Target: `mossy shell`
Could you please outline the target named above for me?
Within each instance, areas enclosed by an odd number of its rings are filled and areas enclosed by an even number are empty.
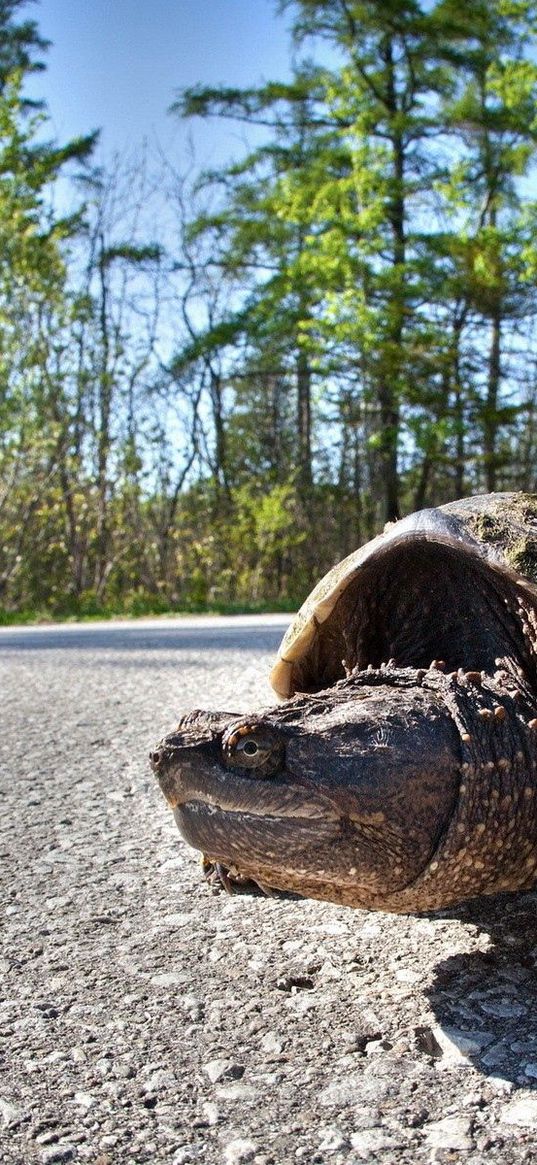
[[[446,504],[438,508],[422,510],[386,527],[384,532],[334,566],[319,582],[303,604],[286,632],[270,675],[270,681],[276,693],[284,699],[294,694],[295,688],[293,677],[297,665],[314,647],[320,628],[333,613],[339,599],[351,583],[358,583],[364,567],[389,546],[396,552],[397,544],[418,536],[433,542],[463,543],[488,560],[507,566],[524,578],[537,584],[537,494],[519,492],[479,495]]]

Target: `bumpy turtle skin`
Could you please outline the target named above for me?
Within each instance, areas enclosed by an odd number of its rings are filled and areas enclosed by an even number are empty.
[[[459,732],[461,757],[460,780],[455,808],[433,858],[414,882],[392,896],[389,905],[377,902],[377,908],[400,912],[440,909],[470,897],[532,888],[537,877],[537,722],[534,718],[535,703],[530,694],[514,687],[512,678],[501,671],[490,677],[462,671],[446,676],[433,667],[420,682],[440,693]]]
[[[420,534],[434,539],[465,543],[489,561],[505,565],[531,581],[537,582],[537,494],[507,492],[475,496],[414,513],[387,527],[384,532],[334,566],[319,582],[303,604],[286,632],[270,675],[271,684],[279,698],[288,699],[295,691],[294,675],[297,665],[314,646],[320,628],[333,612],[339,598],[359,576],[364,567],[381,549]]]

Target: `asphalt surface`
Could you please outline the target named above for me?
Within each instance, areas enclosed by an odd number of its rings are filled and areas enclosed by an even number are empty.
[[[537,895],[500,899],[429,917],[395,917],[309,902],[213,894],[201,879],[196,855],[183,844],[147,765],[147,752],[183,712],[195,706],[242,711],[271,701],[266,674],[287,620],[281,615],[264,618],[159,620],[130,623],[1,630],[0,839],[2,930],[0,1017],[0,1158],[2,1165],[88,1161],[96,1165],[151,1162],[280,1165],[296,1161],[345,1163],[530,1162],[537,1156]]]

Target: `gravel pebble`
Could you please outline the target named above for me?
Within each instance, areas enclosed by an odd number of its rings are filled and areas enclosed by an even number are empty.
[[[333,1153],[345,1148],[347,1144],[347,1138],[341,1130],[336,1126],[328,1126],[322,1130],[319,1130],[321,1137],[318,1147],[319,1152],[324,1153]]]
[[[215,1083],[223,1078],[238,1079],[243,1075],[244,1069],[240,1066],[227,1059],[215,1059],[204,1065],[204,1070],[212,1083]]]
[[[537,1095],[528,1093],[521,1095],[515,1100],[501,1110],[500,1118],[503,1123],[526,1127],[537,1130]]]
[[[0,1113],[4,1126],[8,1127],[15,1124],[19,1121],[21,1114],[19,1108],[14,1104],[2,1097],[0,1097]]]
[[[436,1122],[429,1123],[426,1127],[426,1135],[427,1141],[431,1146],[456,1150],[465,1150],[473,1148],[473,1140],[471,1135],[472,1123],[470,1119],[463,1117],[447,1117]]]
[[[371,1160],[371,1156],[384,1151],[392,1151],[405,1147],[407,1142],[405,1137],[381,1128],[374,1128],[350,1134],[350,1142],[353,1150],[362,1159]]]
[[[229,1142],[224,1149],[224,1159],[227,1165],[239,1165],[243,1162],[249,1162],[254,1159],[256,1152],[256,1146],[254,1142],[244,1138],[238,1138]]]
[[[62,1163],[71,1161],[75,1156],[76,1149],[71,1145],[64,1145],[45,1150],[41,1157],[42,1165],[60,1165]]]

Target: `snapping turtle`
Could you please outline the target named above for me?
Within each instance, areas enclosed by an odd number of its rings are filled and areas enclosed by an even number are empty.
[[[537,537],[537,495],[494,494],[458,501],[405,518],[331,570],[310,595],[284,638],[270,679],[284,703],[257,714],[194,711],[151,754],[153,767],[186,841],[203,851],[229,884],[227,870],[269,887],[348,905],[401,912],[436,909],[479,895],[530,888],[537,880]]]

